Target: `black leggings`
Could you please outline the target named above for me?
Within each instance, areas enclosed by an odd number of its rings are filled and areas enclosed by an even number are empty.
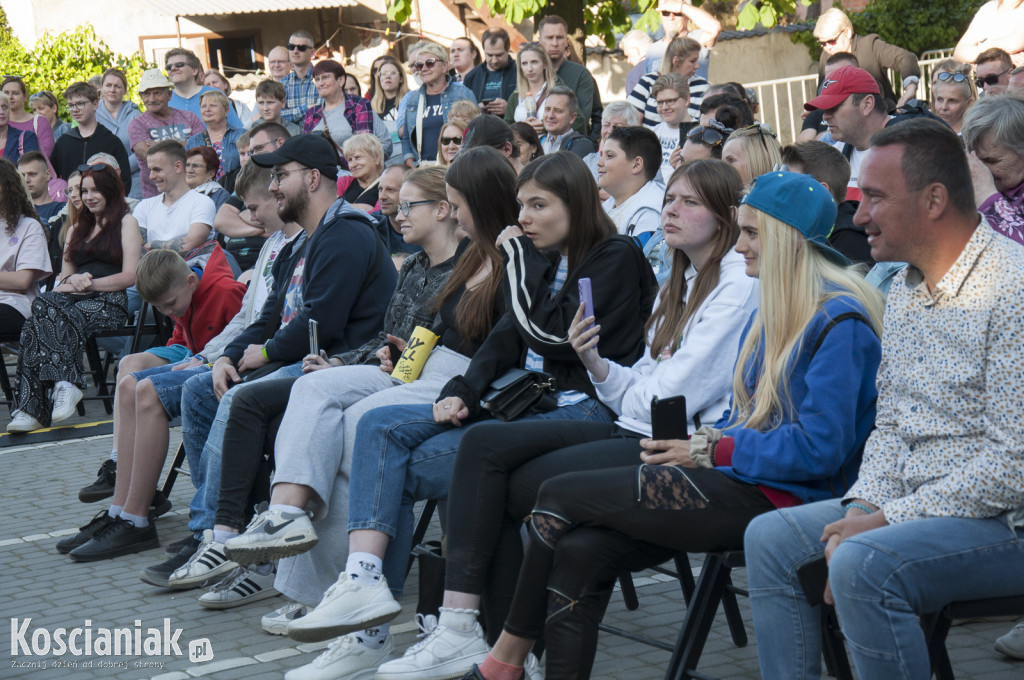
[[[298,377],[299,376],[266,380],[238,386],[232,399],[228,422],[223,436],[221,481],[215,518],[216,524],[243,530],[251,506],[269,498],[269,475],[273,465],[273,448],[276,435],[288,403],[291,387]]]
[[[523,553],[520,527],[535,502],[538,490],[544,481],[566,472],[623,466],[639,460],[639,435],[612,424],[565,420],[513,423],[486,422],[475,425],[467,431],[460,443],[448,497],[446,590],[483,595],[485,606],[485,622],[490,640],[496,639],[510,606]]]
[[[10,305],[0,304],[0,331],[0,335],[6,339],[15,340],[19,338],[22,327],[27,319],[19,311]]]
[[[570,473],[545,481],[541,486],[529,526],[530,536],[505,629],[516,636],[535,639],[546,629],[549,677],[585,677],[568,669],[560,654],[571,654],[588,669],[592,659],[580,659],[578,650],[592,648],[600,618],[579,603],[604,590],[619,571],[654,566],[678,552],[702,552],[742,548],[744,529],[753,518],[774,508],[757,486],[739,482],[714,469],[652,465],[634,466]],[[582,609],[589,619],[580,621],[575,609]]]

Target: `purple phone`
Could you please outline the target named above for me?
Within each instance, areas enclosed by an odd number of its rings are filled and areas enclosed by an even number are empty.
[[[590,278],[582,278],[578,280],[579,295],[580,299],[584,304],[584,318],[594,316],[591,283]],[[592,323],[588,328],[593,327]]]

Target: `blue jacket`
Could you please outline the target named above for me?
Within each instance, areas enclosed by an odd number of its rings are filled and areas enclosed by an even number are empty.
[[[21,155],[27,152],[40,150],[37,137],[33,131],[23,131],[8,125],[8,130],[6,143],[3,153],[3,157],[16,165]],[[22,147],[19,151],[19,139]]]
[[[419,155],[411,141],[412,135],[416,128],[416,119],[418,108],[418,100],[421,95],[426,96],[426,86],[422,85],[419,89],[408,92],[403,99],[399,110],[404,112],[401,122],[400,133],[404,160],[412,159],[418,163]],[[462,84],[452,80],[441,94],[441,102],[444,112],[444,117],[446,122],[448,112],[455,101],[466,99],[476,103],[476,99],[472,92]]]
[[[877,394],[875,380],[881,356],[880,340],[868,323],[854,318],[847,318],[828,328],[831,321],[843,314],[856,313],[867,319],[867,313],[855,298],[844,296],[828,300],[810,322],[791,360],[790,393],[795,413],[785,415],[779,427],[766,431],[753,430],[733,423],[730,409],[715,426],[735,439],[731,465],[716,468],[733,478],[751,484],[760,484],[791,493],[805,502],[841,497],[856,480],[864,444],[874,425]],[[760,364],[756,357],[745,367],[745,381],[748,390],[753,391]],[[753,315],[741,336],[746,337],[753,320]]]
[[[240,167],[240,158],[236,143],[239,137],[244,133],[244,129],[234,127],[229,122],[228,127],[222,141],[221,162],[222,175],[226,175]],[[212,146],[205,130],[189,137],[185,145],[186,150],[203,146]]]

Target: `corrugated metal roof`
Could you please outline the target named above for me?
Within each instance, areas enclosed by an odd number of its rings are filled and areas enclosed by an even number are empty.
[[[143,3],[167,15],[180,16],[197,16],[254,13],[357,6],[363,4],[354,0],[179,0],[169,3],[164,0],[142,0]]]

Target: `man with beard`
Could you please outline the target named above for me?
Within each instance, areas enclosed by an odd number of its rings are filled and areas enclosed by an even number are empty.
[[[290,138],[274,152],[254,155],[251,160],[256,166],[272,168],[270,191],[276,200],[281,221],[299,223],[305,235],[303,242],[295,241],[288,256],[283,252],[274,268],[274,286],[259,318],[237,337],[214,364],[212,372],[195,376],[186,382],[182,394],[182,434],[187,456],[198,456],[204,469],[205,488],[219,490],[221,449],[235,384],[271,377],[300,376],[302,358],[309,353],[309,321],[317,321],[319,347],[333,355],[361,345],[379,332],[398,277],[368,215],[336,197],[337,156],[329,142],[319,135],[305,134]],[[190,560],[171,574],[168,587],[183,589],[196,587],[238,566],[223,556],[223,541],[214,540],[213,527],[217,494],[205,494],[192,500],[189,527],[203,542]]]

